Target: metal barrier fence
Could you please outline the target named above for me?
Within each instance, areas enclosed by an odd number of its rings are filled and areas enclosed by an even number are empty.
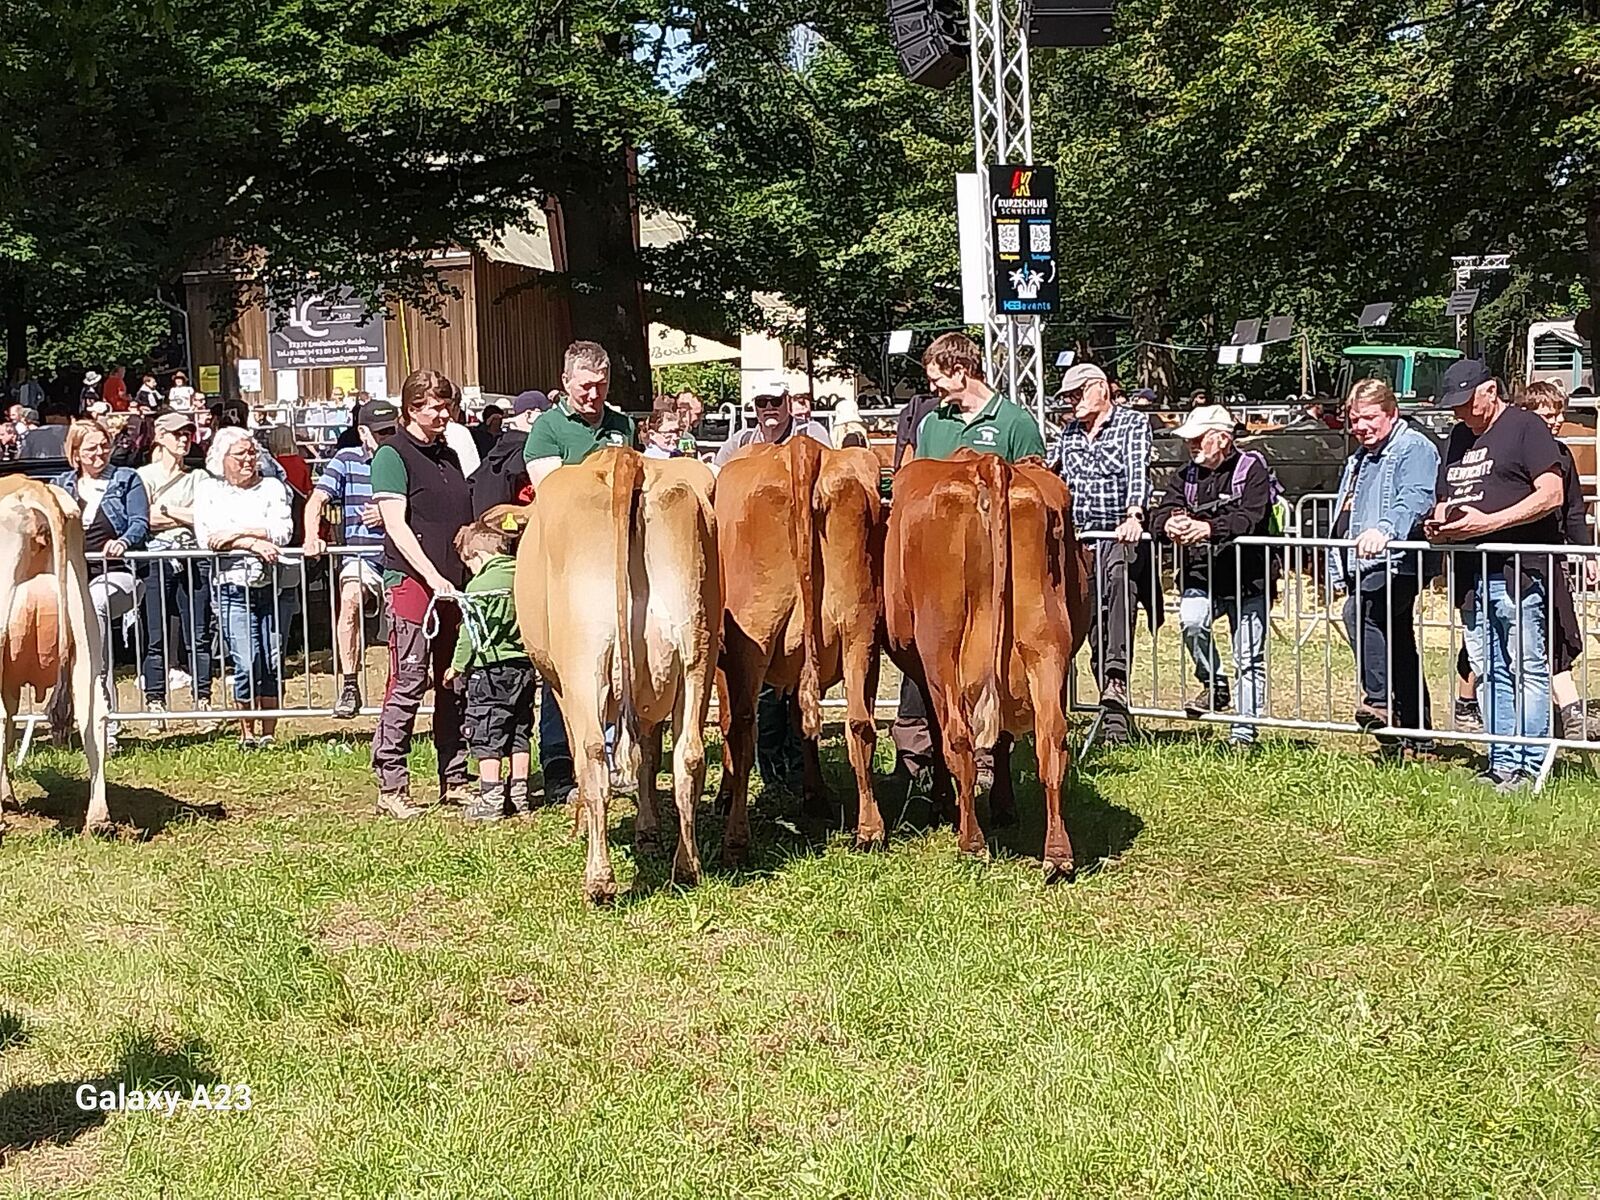
[[[1098,698],[1079,694],[1085,682],[1105,684],[1104,662],[1119,660],[1111,624],[1117,612],[1127,612],[1125,682],[1130,716],[1230,725],[1234,740],[1253,741],[1259,728],[1373,735],[1390,753],[1427,746],[1437,739],[1475,743],[1488,748],[1491,768],[1522,776],[1542,788],[1560,749],[1600,750],[1585,713],[1594,691],[1584,650],[1600,629],[1600,546],[1491,543],[1463,546],[1393,541],[1378,559],[1358,559],[1355,541],[1324,536],[1244,537],[1215,548],[1199,547],[1186,571],[1174,546],[1145,542],[1136,553],[1105,535],[1087,534],[1095,562],[1092,645],[1106,647],[1091,670],[1073,673],[1071,707],[1096,716],[1088,740],[1091,744],[1107,718]],[[1226,617],[1232,637],[1231,670],[1217,651],[1212,627]],[[1584,720],[1573,729],[1558,728],[1558,710],[1577,704]],[[1471,716],[1474,689],[1482,721]],[[1152,604],[1167,618],[1156,622]]]

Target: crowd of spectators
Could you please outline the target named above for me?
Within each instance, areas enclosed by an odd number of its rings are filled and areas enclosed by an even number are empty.
[[[143,644],[138,678],[149,709],[164,712],[172,686],[190,686],[197,709],[211,707],[216,636],[231,666],[235,706],[269,714],[280,707],[284,634],[299,608],[303,567],[336,544],[379,550],[380,558],[342,556],[330,570],[337,679],[333,716],[346,719],[360,711],[365,621],[378,617],[387,633],[390,667],[372,752],[382,812],[401,819],[418,813],[406,761],[419,708],[432,690],[440,792],[484,816],[526,808],[530,729],[509,720],[537,684],[506,638],[469,645],[460,596],[504,610],[506,543],[459,537],[489,507],[525,502],[548,472],[611,445],[637,445],[649,459],[698,456],[717,470],[743,447],[809,437],[833,447],[869,444],[858,408],[843,401],[827,426],[778,378],[754,387],[754,421],[708,454],[697,437],[705,410],[693,392],[657,396],[641,427],[609,402],[610,362],[595,342],[568,348],[558,392],[527,391],[466,424],[456,384],[434,371],[412,372],[396,405],[381,397],[332,395],[325,407],[349,422],[331,450],[266,409],[209,403],[178,371],[164,391],[151,374],[130,394],[122,368],[87,375],[77,407],[48,403],[38,382],[19,372],[0,430],[0,461],[61,457],[68,467],[55,479],[82,507],[95,611],[105,635]],[[1190,456],[1157,496],[1151,489],[1152,426],[1140,391],[1128,395],[1093,362],[1069,367],[1055,396],[1065,419],[1047,443],[1029,415],[988,386],[977,347],[955,334],[936,340],[924,361],[932,392],[902,409],[893,457],[947,457],[964,447],[1014,460],[1038,455],[1072,487],[1074,523],[1092,547],[1090,645],[1107,741],[1134,736],[1129,689],[1137,609],[1155,626],[1165,618],[1151,552],[1164,543],[1177,552],[1178,618],[1197,688],[1183,706],[1193,716],[1229,714],[1231,742],[1248,747],[1265,712],[1267,628],[1281,557],[1239,539],[1281,532],[1281,488],[1262,452],[1240,448],[1233,414],[1197,391],[1177,432]],[[1365,379],[1348,396],[1344,415],[1354,443],[1336,491],[1334,535],[1354,542],[1328,559],[1362,694],[1353,717],[1391,753],[1426,753],[1435,712],[1415,631],[1416,604],[1440,569],[1440,555],[1393,548],[1397,542],[1544,544],[1593,541],[1576,466],[1557,437],[1566,400],[1557,386],[1535,383],[1514,399],[1480,362],[1460,361],[1448,370],[1436,405],[1457,417],[1444,449],[1402,414],[1387,384]],[[1507,791],[1528,784],[1543,750],[1506,739],[1543,737],[1552,722],[1568,738],[1589,736],[1573,672],[1583,637],[1563,560],[1555,555],[1495,553],[1458,557],[1449,576],[1464,636],[1455,727],[1488,732],[1488,781]],[[801,760],[787,697],[764,689],[758,711],[757,767],[769,785],[791,782]],[[537,733],[548,795],[572,787],[572,755],[548,684],[541,687]],[[905,767],[922,778],[930,744],[919,696],[904,688],[894,737]],[[276,722],[268,715],[241,721],[244,746],[270,745]],[[511,765],[467,777],[468,750]],[[1213,629],[1227,618],[1232,670],[1224,667]],[[1304,414],[1307,425],[1325,425],[1332,411],[1321,399]],[[146,548],[170,557],[130,562],[125,555]],[[1600,582],[1600,561],[1585,559],[1588,583]]]

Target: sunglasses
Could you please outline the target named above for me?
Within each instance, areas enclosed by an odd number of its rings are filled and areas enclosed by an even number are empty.
[[[777,408],[786,407],[789,402],[786,397],[778,396],[761,396],[754,399],[753,404],[756,409]]]

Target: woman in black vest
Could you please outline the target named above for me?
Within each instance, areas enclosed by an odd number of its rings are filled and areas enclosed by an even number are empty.
[[[473,520],[470,490],[456,455],[443,438],[455,396],[454,383],[438,372],[418,370],[407,378],[401,390],[400,427],[379,446],[371,461],[371,489],[384,526],[384,577],[389,620],[390,677],[373,742],[373,763],[379,786],[378,812],[405,820],[420,814],[411,801],[407,756],[419,708],[430,685],[436,694],[433,727],[442,799],[461,802],[470,788],[464,733],[464,709],[459,691],[444,682],[457,637],[460,615],[456,603],[435,598],[451,595],[465,584],[467,572],[452,544],[459,529]],[[430,607],[438,624],[426,621]]]

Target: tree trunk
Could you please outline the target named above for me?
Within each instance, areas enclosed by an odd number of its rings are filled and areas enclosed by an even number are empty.
[[[639,261],[635,241],[634,202],[630,151],[625,147],[602,159],[579,164],[568,175],[573,182],[560,196],[566,255],[568,293],[574,338],[597,341],[605,347],[611,359],[610,403],[631,411],[649,411],[651,396],[651,378],[645,329]]]
[[[1136,356],[1137,386],[1155,389],[1159,403],[1170,405],[1175,401],[1175,365],[1172,352],[1163,344],[1166,340],[1162,317],[1162,297],[1155,288],[1138,293],[1133,303],[1133,333],[1138,345]]]
[[[1584,225],[1586,241],[1585,262],[1585,280],[1589,298],[1589,306],[1579,314],[1575,322],[1576,333],[1588,340],[1592,356],[1600,347],[1600,307],[1600,187],[1588,197]]]

